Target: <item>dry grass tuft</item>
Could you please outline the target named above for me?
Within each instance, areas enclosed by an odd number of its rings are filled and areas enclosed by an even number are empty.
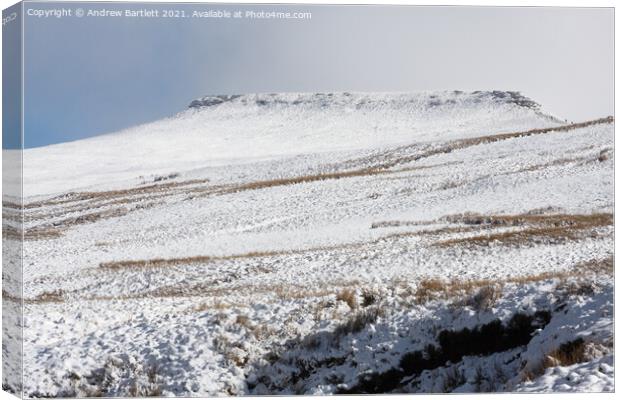
[[[603,259],[595,259],[584,262],[577,265],[574,268],[576,271],[584,273],[596,273],[613,274],[614,270],[614,259],[612,255]]]
[[[238,367],[244,367],[247,363],[249,361],[249,357],[246,351],[245,351],[241,342],[232,342],[227,336],[221,335],[213,339],[213,343],[215,348],[230,362]]]
[[[488,288],[493,287],[493,289],[485,289],[478,299],[468,299],[467,301],[472,304],[476,302],[484,303],[499,295],[501,291],[498,287],[502,283],[484,279],[482,280],[458,280],[446,281],[435,278],[431,278],[420,282],[414,296],[417,303],[422,304],[434,299],[442,299],[467,296],[472,295],[475,290],[482,288]]]
[[[571,282],[563,281],[555,287],[559,292],[563,293],[567,296],[590,296],[595,293],[597,289],[596,285],[592,282],[579,280],[581,281],[569,281]]]
[[[337,340],[351,333],[357,333],[363,330],[368,325],[376,322],[378,318],[385,315],[385,310],[380,307],[370,307],[357,312],[351,316],[343,323],[337,326],[334,331],[334,339]]]
[[[542,366],[543,370],[551,367],[560,366],[567,366],[588,361],[586,350],[586,343],[581,337],[576,339],[562,344],[557,348],[544,357]]]
[[[252,330],[254,326],[252,322],[250,320],[248,316],[244,315],[237,315],[236,320],[235,318],[235,323],[249,330]]]
[[[338,293],[336,297],[337,300],[340,301],[344,302],[348,305],[351,310],[354,310],[358,308],[359,304],[358,305],[357,295],[355,291],[351,289],[347,288],[345,288]]]
[[[502,290],[501,285],[489,285],[487,286],[483,286],[475,293],[467,297],[463,303],[463,305],[470,307],[473,309],[478,311],[487,310],[493,307],[497,301],[501,298]]]
[[[433,278],[425,279],[420,282],[414,295],[417,302],[421,304],[425,303],[437,297],[438,293],[443,293],[445,288],[445,282],[439,279]]]

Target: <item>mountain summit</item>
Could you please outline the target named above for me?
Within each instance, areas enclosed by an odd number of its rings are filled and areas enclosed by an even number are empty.
[[[491,91],[464,92],[460,91],[443,91],[416,93],[299,93],[222,95],[206,96],[191,102],[189,108],[171,117],[97,137],[24,151],[26,176],[35,178],[36,185],[25,182],[25,193],[36,194],[78,186],[87,186],[116,181],[131,181],[143,176],[184,172],[219,165],[237,165],[260,160],[269,160],[323,153],[334,153],[336,158],[343,156],[343,152],[373,151],[389,147],[481,136],[501,132],[511,132],[558,125],[559,121],[543,112],[539,104],[517,92]],[[100,172],[102,164],[106,166],[105,172]]]
[[[516,91],[484,91],[466,92],[455,90],[456,91],[416,93],[351,93],[347,92],[335,93],[281,93],[241,95],[210,95],[194,100],[189,104],[189,108],[198,109],[220,106],[225,104],[241,106],[277,107],[324,108],[352,107],[359,110],[371,110],[382,107],[388,107],[396,109],[407,109],[428,110],[445,106],[474,106],[484,104],[506,105],[510,104],[539,111],[542,107],[538,103]]]

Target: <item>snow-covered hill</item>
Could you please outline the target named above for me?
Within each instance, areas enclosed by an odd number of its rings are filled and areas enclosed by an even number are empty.
[[[300,94],[211,96],[192,102],[189,109],[171,118],[100,137],[25,151],[25,231],[19,231],[20,209],[5,196],[2,231],[7,244],[24,237],[23,294],[16,285],[6,285],[2,300],[16,308],[24,300],[24,392],[28,397],[81,396],[292,394],[499,391],[614,391],[613,342],[613,210],[614,118],[567,124],[545,114],[535,102],[511,92],[442,92],[417,94]],[[5,387],[16,391],[21,365],[6,361],[21,351],[20,322],[6,319],[3,339]],[[19,282],[18,268],[4,268],[4,282]]]
[[[238,164],[287,156],[342,150],[367,150],[407,143],[450,139],[487,134],[493,132],[507,132],[553,125],[559,121],[542,112],[539,105],[516,92],[493,91],[468,93],[455,91],[451,92],[388,94],[365,93],[301,94],[261,94],[237,96],[210,96],[191,102],[189,109],[170,118],[89,139],[28,150],[24,154],[24,195],[50,194],[87,186],[100,188],[124,181],[135,185],[139,177],[184,172],[207,166]]]

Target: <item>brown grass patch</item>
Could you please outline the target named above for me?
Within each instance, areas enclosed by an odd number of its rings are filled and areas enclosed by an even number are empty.
[[[228,185],[213,193],[207,193],[203,195],[220,194],[229,194],[252,190],[257,190],[275,187],[315,182],[319,181],[368,176],[391,173],[380,169],[370,168],[363,168],[363,169],[335,172],[313,174],[284,178],[264,180],[238,184]]]
[[[428,278],[430,279],[425,279],[419,282],[415,295],[417,302],[422,304],[427,302],[435,298],[441,293],[445,293],[445,281],[435,278]]]
[[[33,304],[54,303],[59,303],[64,301],[65,292],[60,289],[56,290],[42,293],[33,298],[24,299],[26,304]]]
[[[453,280],[449,281],[436,278],[425,279],[420,282],[414,296],[417,302],[422,304],[435,299],[445,299],[457,297],[461,297],[473,294],[475,290],[488,287],[499,288],[505,284],[510,283],[523,284],[536,282],[556,278],[564,278],[572,274],[568,272],[547,272],[545,273],[494,280],[485,279],[479,280]]]
[[[23,230],[9,225],[3,225],[3,238],[15,240],[45,240],[54,239],[62,236],[66,230],[74,226],[93,223],[102,220],[124,216],[132,211],[149,208],[154,206],[158,203],[147,203],[145,204],[140,204],[132,208],[121,207],[84,214],[30,227]]]
[[[526,224],[533,225],[524,229],[469,237],[444,240],[436,242],[435,245],[442,247],[448,247],[456,245],[464,245],[487,246],[493,243],[500,243],[504,245],[523,245],[539,241],[554,242],[568,240],[576,240],[582,237],[585,231],[613,224],[613,214],[609,213],[599,213],[582,215],[572,214],[539,215],[495,216],[468,216],[460,217],[460,222],[471,225],[522,226]]]
[[[596,273],[613,274],[614,270],[614,256],[610,256],[603,259],[597,260],[598,259],[591,260],[577,264],[574,269],[581,273]]]
[[[105,208],[113,206],[133,204],[138,203],[134,209],[136,210],[149,207],[150,205],[157,204],[151,201],[165,197],[165,195],[160,195],[158,196],[154,196],[116,199],[111,201],[82,203],[77,205],[65,207],[48,212],[42,212],[40,209],[35,212],[31,211],[26,214],[24,218],[26,221],[31,222],[42,220],[46,220],[63,217],[69,214],[93,211],[101,208]],[[106,211],[94,211],[100,213]]]
[[[113,218],[123,216],[129,213],[132,210],[124,207],[114,209],[106,210],[63,219],[52,223],[48,223],[32,227],[26,228],[23,233],[24,240],[42,240],[58,238],[63,234],[65,230],[73,226],[92,223],[105,219]],[[20,235],[21,232],[17,231],[15,232],[6,232],[10,235]],[[4,235],[4,228],[3,230],[3,237]]]
[[[58,228],[47,226],[42,226],[30,228],[24,230],[8,225],[3,225],[2,230],[2,235],[4,239],[21,241],[22,240],[44,240],[57,238],[62,236],[63,231]]]
[[[571,283],[576,286],[562,286],[564,280],[568,278],[575,278],[579,279],[584,277],[584,272],[603,273],[613,272],[613,256],[602,259],[594,259],[574,265],[571,269],[563,271],[550,271],[534,274],[497,279],[465,280],[446,280],[435,278],[430,278],[420,281],[413,295],[416,301],[421,304],[436,299],[445,299],[458,297],[473,296],[466,300],[471,307],[477,304],[484,305],[488,300],[493,302],[498,299],[502,287],[506,284],[517,284],[521,285],[553,279],[559,279],[561,284],[558,288],[568,294],[587,294],[588,290],[586,283],[580,281]],[[466,304],[462,302],[458,304]]]
[[[153,268],[170,267],[182,265],[199,264],[204,264],[219,261],[223,261],[239,259],[252,258],[269,257],[287,254],[294,254],[296,251],[265,251],[263,252],[251,252],[240,254],[224,256],[197,256],[174,258],[162,258],[138,260],[104,262],[100,263],[99,267],[105,269],[115,270],[127,268]]]
[[[16,222],[22,222],[23,220],[23,214],[21,211],[17,210],[15,211],[7,209],[3,209],[2,214],[3,221],[4,220],[8,220]]]
[[[23,302],[23,299],[21,297],[12,295],[7,292],[7,291],[3,289],[2,292],[2,300],[4,301],[8,301],[12,302],[21,303]]]
[[[120,189],[96,192],[73,192],[65,194],[45,200],[24,204],[24,209],[32,209],[47,206],[54,206],[83,201],[107,199],[148,194],[157,193],[177,188],[183,188],[187,186],[205,183],[209,182],[209,179],[196,179],[187,181],[173,182],[168,182],[160,184],[155,184],[124,189]]]
[[[23,205],[20,203],[18,203],[19,199],[15,199],[18,201],[14,201],[4,200],[2,202],[2,206],[3,210],[6,209],[13,209],[16,211],[20,211],[23,209]]]
[[[556,349],[548,354],[543,361],[543,369],[556,366],[567,366],[588,361],[586,354],[586,343],[581,337],[576,339],[562,344]]]
[[[16,219],[21,221],[22,217],[9,209],[24,210],[23,221],[30,221],[47,220],[62,217],[71,213],[80,213],[98,209],[122,205],[134,205],[130,207],[119,207],[97,211],[42,224],[26,229],[23,235],[25,240],[34,240],[56,238],[62,235],[64,230],[74,226],[98,221],[104,219],[123,216],[133,211],[150,208],[161,203],[157,200],[180,193],[190,193],[194,191],[203,192],[209,190],[201,187],[194,188],[189,186],[208,182],[208,179],[197,179],[180,182],[173,182],[116,190],[97,192],[72,192],[46,200],[24,204],[23,209],[17,204],[5,201],[3,203],[3,213],[11,219]],[[4,238],[16,239],[21,238],[21,232],[8,229],[3,234]],[[43,207],[57,207],[62,206],[51,211],[37,210]],[[208,188],[213,191],[221,187]]]
[[[545,373],[546,369],[558,366],[568,366],[589,361],[589,358],[587,352],[588,345],[583,338],[579,338],[563,343],[555,349],[544,356],[541,363],[532,368],[525,369],[521,371],[521,376],[524,381],[532,381]]]
[[[359,169],[314,174],[292,177],[258,181],[224,187],[215,194],[227,194],[250,190],[256,190],[268,188],[327,180],[376,175],[410,171],[435,167],[436,166],[425,166],[405,168],[399,170],[387,171],[397,165],[409,163],[438,154],[451,152],[458,149],[514,138],[554,132],[563,132],[598,124],[613,122],[613,116],[601,119],[580,123],[561,126],[510,133],[463,139],[450,142],[446,145],[431,149],[419,154],[402,157],[390,162],[382,162],[373,166]],[[398,151],[411,147],[405,146],[392,151]]]

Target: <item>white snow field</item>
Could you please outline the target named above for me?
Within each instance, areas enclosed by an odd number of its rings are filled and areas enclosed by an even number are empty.
[[[28,397],[160,396],[511,391],[614,391],[613,335],[613,117],[573,124],[546,114],[537,103],[515,92],[451,92],[387,94],[283,94],[204,97],[174,117],[99,137],[24,151],[25,229],[20,232],[15,199],[4,198],[4,240],[24,238],[23,295],[5,286],[4,302],[24,303],[24,395]],[[4,374],[4,388],[18,391],[18,377]],[[4,345],[4,359],[19,350]]]

